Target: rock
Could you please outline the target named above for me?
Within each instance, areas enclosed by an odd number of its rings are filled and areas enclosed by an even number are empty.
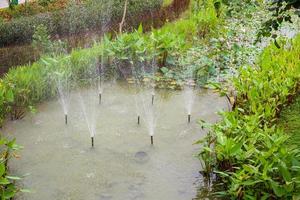
[[[139,163],[144,163],[148,161],[149,159],[149,157],[147,153],[142,151],[140,151],[136,153],[134,157],[135,158],[135,162],[136,161]]]

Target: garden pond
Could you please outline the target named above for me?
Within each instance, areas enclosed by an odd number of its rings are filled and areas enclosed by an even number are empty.
[[[37,106],[37,113],[28,113],[23,119],[16,121],[9,121],[2,130],[9,137],[16,137],[18,144],[24,146],[16,159],[12,159],[9,164],[12,173],[20,176],[28,174],[20,183],[21,187],[29,189],[31,193],[21,193],[16,199],[44,200],[63,199],[116,200],[135,199],[152,200],[156,199],[171,200],[190,200],[196,197],[199,190],[204,184],[200,173],[201,165],[196,155],[200,147],[192,144],[207,134],[198,123],[200,119],[210,122],[216,122],[218,118],[217,112],[229,108],[226,99],[211,91],[201,89],[193,90],[193,103],[190,124],[187,120],[186,103],[186,91],[156,90],[154,105],[151,105],[151,95],[145,91],[141,92],[143,100],[143,105],[137,105],[135,89],[127,84],[117,82],[112,84],[105,83],[100,106],[98,102],[98,95],[91,89],[81,89],[71,92],[68,117],[68,125],[65,124],[64,113],[59,100],[54,99],[43,103]],[[147,112],[141,112],[139,126],[137,122],[137,111],[141,108],[147,109],[148,105],[153,108],[154,136],[154,145],[151,145],[150,140]],[[92,123],[87,123],[91,118],[86,116],[93,112],[95,135],[93,149],[91,145],[91,140],[89,132]]]

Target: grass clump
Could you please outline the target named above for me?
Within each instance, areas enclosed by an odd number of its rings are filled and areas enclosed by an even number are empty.
[[[295,100],[291,105],[284,109],[283,110],[281,113],[279,121],[279,126],[281,126],[284,130],[284,132],[290,136],[290,138],[288,142],[288,145],[296,145],[299,149],[300,145],[300,97],[299,93],[297,97]]]

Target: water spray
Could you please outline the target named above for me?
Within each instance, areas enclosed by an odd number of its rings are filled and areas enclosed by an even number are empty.
[[[91,137],[91,143],[93,149],[94,146],[94,137]]]
[[[191,114],[188,114],[188,123],[192,122],[191,121]]]
[[[65,123],[67,126],[68,122],[68,116],[69,115],[65,114]]]
[[[151,140],[151,145],[155,144],[154,143],[153,140],[153,136],[150,136]]]

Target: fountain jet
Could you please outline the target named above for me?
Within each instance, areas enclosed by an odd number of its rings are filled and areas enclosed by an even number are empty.
[[[138,116],[138,126],[140,123],[140,116]]]
[[[101,104],[102,98],[102,93],[99,93],[99,104]]]
[[[154,143],[153,140],[153,136],[149,137],[151,138],[151,145],[155,144]]]
[[[191,115],[194,102],[196,96],[195,95],[194,88],[194,84],[193,80],[188,80],[185,86],[184,87],[184,94],[183,92],[184,96],[185,106],[187,113],[187,118],[189,124],[191,121]]]
[[[91,137],[91,143],[93,149],[94,146],[94,137]]]
[[[65,114],[65,123],[67,126],[68,122],[68,116],[69,115]]]
[[[152,94],[152,105],[154,105],[154,102],[155,94]]]

